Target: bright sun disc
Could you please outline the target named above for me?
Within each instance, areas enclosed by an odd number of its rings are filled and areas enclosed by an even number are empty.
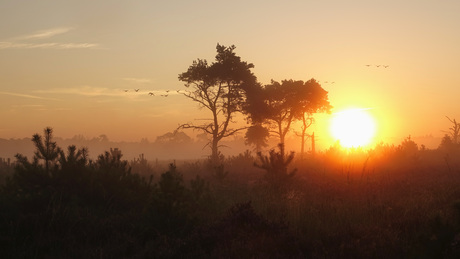
[[[364,109],[350,109],[341,112],[335,113],[332,119],[330,128],[332,135],[335,139],[340,141],[340,145],[344,147],[352,147],[365,146],[370,144],[375,134],[375,124],[374,120],[370,114]]]

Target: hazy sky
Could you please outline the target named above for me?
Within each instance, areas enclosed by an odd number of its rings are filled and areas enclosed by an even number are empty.
[[[171,1],[85,1],[26,1],[0,1],[0,138],[17,138],[28,137],[48,126],[54,127],[56,136],[69,137],[80,134],[91,138],[105,133],[112,140],[137,141],[144,137],[154,140],[156,136],[173,130],[180,124],[204,117],[192,101],[173,92],[185,88],[177,78],[197,57],[214,61],[216,43],[236,46],[236,52],[242,59],[255,65],[253,70],[259,81],[265,84],[272,80],[294,79],[299,80],[318,79],[327,91],[335,112],[347,107],[368,108],[378,120],[379,138],[385,141],[392,137],[418,136],[430,134],[437,137],[451,126],[445,115],[460,120],[460,1],[425,0],[345,1],[297,1],[291,0],[265,1]],[[328,138],[327,125],[329,116],[317,116],[316,135],[324,141]],[[165,90],[171,90],[168,97],[150,96],[147,93],[166,94]]]

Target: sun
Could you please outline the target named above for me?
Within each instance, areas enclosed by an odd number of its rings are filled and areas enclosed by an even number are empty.
[[[360,146],[363,147],[371,144],[373,138],[375,134],[376,128],[376,124],[373,118],[367,111],[369,109],[348,109],[340,112],[334,113],[334,116],[331,121],[330,130],[333,137],[340,142],[340,145],[344,147],[356,147]]]

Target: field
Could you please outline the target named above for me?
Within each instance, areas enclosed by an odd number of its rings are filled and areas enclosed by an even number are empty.
[[[0,249],[5,258],[459,258],[460,250],[460,153],[455,149],[443,149],[429,150],[420,148],[409,138],[398,146],[379,145],[371,150],[345,149],[335,146],[323,152],[308,155],[302,160],[295,157],[290,162],[286,153],[280,160],[269,160],[269,156],[258,156],[250,152],[226,158],[221,157],[221,166],[212,166],[208,160],[200,160],[174,163],[151,161],[144,157],[128,161],[122,160],[122,150],[109,150],[91,162],[70,149],[58,159],[51,161],[47,170],[44,161],[27,161],[21,156],[15,161],[1,161],[2,185],[0,201]],[[280,156],[281,152],[274,149],[272,158]]]

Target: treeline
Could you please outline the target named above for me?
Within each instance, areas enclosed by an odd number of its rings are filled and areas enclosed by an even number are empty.
[[[78,147],[87,147],[89,152],[88,156],[94,159],[101,153],[111,148],[118,148],[123,150],[125,158],[130,160],[136,158],[139,154],[143,154],[151,159],[168,160],[172,158],[185,160],[186,159],[195,159],[206,158],[210,153],[204,148],[208,142],[205,136],[200,136],[193,138],[184,132],[168,132],[157,137],[152,140],[144,138],[136,142],[118,141],[114,141],[104,134],[97,137],[87,138],[81,135],[77,135],[71,138],[65,138],[55,137],[55,141],[61,146],[65,147],[70,145],[74,145]],[[20,153],[29,156],[33,156],[33,145],[30,138],[23,138],[21,139],[0,139],[0,158],[8,159],[13,159],[16,153]],[[227,148],[225,153],[229,155],[237,154],[245,150],[244,139],[237,140],[233,139],[223,143]]]

